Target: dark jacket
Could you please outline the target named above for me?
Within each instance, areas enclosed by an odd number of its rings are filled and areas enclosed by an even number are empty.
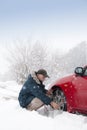
[[[30,74],[27,80],[24,84],[19,94],[18,101],[19,99],[20,106],[26,108],[28,104],[30,104],[32,100],[36,97],[40,99],[44,104],[49,105],[52,100],[47,96],[46,95],[47,89],[46,91],[44,84],[43,86],[42,82],[39,81],[35,73],[34,72],[31,76]]]

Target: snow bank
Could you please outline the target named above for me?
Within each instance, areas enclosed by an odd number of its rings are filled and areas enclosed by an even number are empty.
[[[12,99],[17,99],[18,95],[19,92],[22,86],[17,84],[15,81],[7,81],[5,82],[0,82],[0,99],[6,99],[4,100],[8,99],[6,100],[11,99],[14,98]]]
[[[34,129],[39,130],[48,130],[46,129],[51,130],[87,130],[87,117],[80,115],[74,115],[67,112],[59,113],[60,114],[56,113],[58,114],[53,118],[49,115],[49,117],[43,116],[34,111],[32,112],[28,111],[25,109],[20,108],[20,107],[17,101],[15,100],[10,100],[8,101],[0,102],[0,130],[36,130]]]
[[[43,108],[39,110],[39,115],[38,112],[32,111],[34,112],[27,111],[26,109],[22,109],[19,105],[18,101],[14,97],[18,98],[18,94],[21,88],[20,84],[19,86],[15,81],[9,81],[7,82],[0,82],[0,130],[48,130],[46,129],[51,130],[87,130],[87,118],[86,116],[78,115],[71,114],[67,112],[56,111],[52,111],[49,109],[51,111],[47,111]],[[9,99],[11,100],[6,100]]]

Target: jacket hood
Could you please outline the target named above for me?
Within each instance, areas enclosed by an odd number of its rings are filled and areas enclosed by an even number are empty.
[[[37,78],[36,72],[32,72],[31,75],[31,76],[33,79],[34,80],[35,80],[37,84],[41,84],[40,80]]]

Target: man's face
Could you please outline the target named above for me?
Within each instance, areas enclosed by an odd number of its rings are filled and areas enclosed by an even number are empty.
[[[41,74],[37,74],[38,79],[43,82],[46,78],[45,76]]]

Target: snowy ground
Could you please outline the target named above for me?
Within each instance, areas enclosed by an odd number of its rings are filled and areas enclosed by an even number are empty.
[[[44,116],[39,114],[37,113],[39,112],[32,111],[34,112],[30,112],[25,109],[22,109],[19,105],[18,101],[16,99],[17,97],[17,95],[21,87],[19,86],[14,82],[8,82],[4,83],[0,83],[0,86],[3,86],[0,89],[0,93],[1,97],[0,102],[0,130],[36,130],[48,130],[46,129],[53,130],[87,130],[87,118],[86,116],[78,115],[71,114],[67,112],[63,112],[57,111],[53,112],[53,111],[49,113],[50,114]],[[43,109],[42,108],[41,112],[43,113]],[[10,98],[6,98],[7,96]],[[7,94],[6,92],[7,90]],[[14,98],[15,96],[16,98]],[[5,99],[4,97],[5,96]]]
[[[5,82],[0,82],[0,98],[1,100],[6,99],[6,100],[13,99],[17,100],[18,94],[21,88],[20,84],[19,86],[15,81],[7,81]]]

